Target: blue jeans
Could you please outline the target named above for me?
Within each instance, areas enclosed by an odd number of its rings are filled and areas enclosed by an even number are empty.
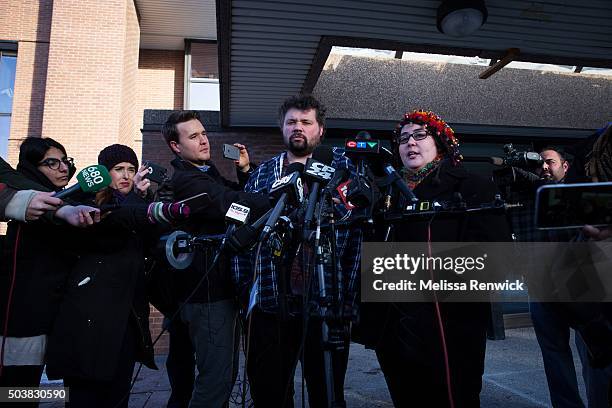
[[[576,333],[576,341],[577,349],[583,364],[582,372],[586,387],[588,406],[590,408],[608,408],[608,388],[612,380],[612,365],[609,365],[603,368],[593,368],[589,362],[587,349],[586,345],[578,333]]]
[[[223,300],[218,302],[204,303],[186,303],[181,311],[181,319],[187,325],[191,341],[195,351],[198,374],[195,379],[193,394],[189,406],[191,408],[219,408],[227,405],[234,384],[238,369],[238,361],[237,310],[233,300]]]
[[[570,326],[563,317],[553,309],[554,305],[537,302],[530,302],[530,311],[537,339],[541,350],[552,406],[556,408],[585,408],[579,393],[576,372],[569,342],[570,338]],[[583,366],[589,362],[582,359]],[[580,336],[576,336],[577,343]]]

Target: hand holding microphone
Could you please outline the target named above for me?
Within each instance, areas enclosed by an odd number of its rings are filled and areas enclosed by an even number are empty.
[[[101,165],[90,165],[76,174],[77,182],[78,183],[53,195],[53,197],[63,199],[72,195],[78,192],[93,193],[97,192],[111,184],[111,177],[105,166]]]

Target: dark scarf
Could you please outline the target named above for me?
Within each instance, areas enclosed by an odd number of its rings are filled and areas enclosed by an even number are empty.
[[[52,183],[37,167],[28,162],[19,162],[17,166],[17,171],[18,171],[28,178],[36,182],[46,188],[50,191],[59,191],[63,188],[59,188]]]

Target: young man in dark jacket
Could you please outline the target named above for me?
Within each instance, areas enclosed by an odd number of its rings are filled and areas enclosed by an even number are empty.
[[[201,251],[197,249],[193,264],[186,270],[176,272],[176,279],[180,299],[184,304],[179,317],[188,327],[192,344],[195,351],[198,374],[196,378],[190,407],[222,407],[228,401],[237,370],[237,314],[230,272],[229,260],[223,253],[216,265],[211,267],[217,248],[211,248]],[[205,129],[196,111],[180,111],[172,114],[165,123],[163,130],[164,138],[177,157],[172,163],[175,170],[172,178],[175,200],[183,200],[201,193],[207,193],[207,198],[200,200],[201,204],[193,208],[187,231],[193,234],[221,234],[226,231],[225,214],[233,202],[240,202],[251,209],[251,214],[257,217],[271,206],[266,195],[244,193],[241,187],[247,180],[251,169],[246,148],[240,144],[240,159],[236,162],[239,183],[229,181],[222,177],[210,161],[210,147]]]

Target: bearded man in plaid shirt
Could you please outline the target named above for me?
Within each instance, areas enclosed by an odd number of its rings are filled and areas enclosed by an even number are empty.
[[[233,262],[235,283],[244,297],[250,297],[247,330],[247,370],[251,386],[250,391],[256,407],[276,407],[293,406],[293,383],[297,362],[301,360],[311,407],[327,407],[327,403],[323,349],[321,338],[322,321],[317,315],[316,303],[318,291],[314,269],[314,248],[308,243],[296,242],[289,244],[282,259],[276,258],[266,241],[258,251],[236,257]],[[325,129],[325,108],[312,96],[289,97],[279,109],[279,119],[286,151],[261,164],[251,175],[244,191],[269,193],[274,182],[286,175],[289,164],[297,162],[305,164],[322,140]],[[350,219],[351,211],[339,204],[334,206],[334,217],[338,225],[335,232],[336,244],[335,258],[337,271],[340,271],[339,290],[343,310],[354,308],[359,282],[362,231],[342,222]],[[348,359],[349,335],[347,331],[339,337],[344,349],[332,353],[335,403],[344,404],[343,387]],[[355,168],[341,149],[334,149],[332,166],[337,170],[345,168],[354,174]],[[325,264],[326,282],[331,280],[331,265]],[[301,220],[298,215],[296,231],[301,231]],[[328,245],[328,240],[322,239],[323,245]]]

